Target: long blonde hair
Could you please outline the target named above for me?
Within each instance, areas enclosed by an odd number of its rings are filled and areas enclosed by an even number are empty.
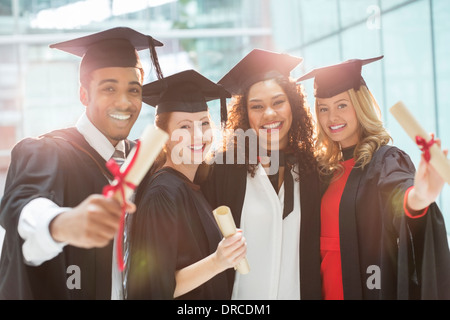
[[[354,151],[355,166],[364,168],[371,160],[374,154],[380,147],[389,143],[392,139],[388,132],[384,127],[381,117],[381,112],[378,104],[372,94],[366,86],[362,85],[358,91],[351,89],[347,91],[354,107],[359,126],[359,139]],[[341,172],[343,168],[340,163],[343,159],[340,144],[332,140],[326,133],[318,121],[317,132],[316,153],[321,175],[329,175],[337,172]],[[318,104],[316,98],[315,106],[316,114],[318,114]]]

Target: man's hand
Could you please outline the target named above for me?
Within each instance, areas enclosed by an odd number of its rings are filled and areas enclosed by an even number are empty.
[[[115,199],[106,197],[102,195],[91,195],[76,207],[57,216],[53,220],[50,224],[50,232],[55,241],[64,242],[70,245],[83,248],[103,247],[107,245],[114,237],[119,228],[122,211],[120,203]],[[131,213],[135,211],[136,207],[131,203],[127,203],[127,211]]]

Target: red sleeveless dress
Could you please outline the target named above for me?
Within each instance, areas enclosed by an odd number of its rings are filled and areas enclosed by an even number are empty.
[[[344,167],[344,173],[336,180],[332,181],[322,198],[321,203],[321,227],[320,248],[322,261],[321,264],[322,286],[322,295],[325,300],[343,300],[343,291],[340,246],[339,225],[339,208],[341,197],[349,175],[355,164],[354,158],[341,162]]]

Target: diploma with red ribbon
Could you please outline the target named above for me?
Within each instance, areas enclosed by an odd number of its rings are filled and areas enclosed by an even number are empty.
[[[423,152],[425,160],[430,162],[430,163],[447,183],[450,184],[450,161],[439,147],[435,143],[434,138],[429,135],[421,126],[401,101],[392,106],[390,111],[410,137],[419,147]]]
[[[121,204],[122,208],[122,212],[116,246],[119,270],[123,271],[124,267],[122,249],[122,242],[124,227],[126,201],[130,199],[134,191],[150,168],[156,158],[162,149],[169,137],[166,132],[156,127],[149,125],[144,131],[137,144],[130,153],[124,163],[120,168],[114,160],[107,161],[107,167],[115,177],[111,184],[104,187],[103,191],[103,195],[110,197],[115,197]]]

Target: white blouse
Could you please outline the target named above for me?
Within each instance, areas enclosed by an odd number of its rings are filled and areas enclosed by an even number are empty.
[[[268,300],[283,299],[288,300],[300,299],[300,274],[299,265],[300,225],[300,187],[297,174],[292,171],[294,192],[294,204],[293,211],[283,220],[284,192],[284,182],[277,195],[263,167],[260,163],[253,179],[248,173],[246,191],[241,218],[241,228],[247,242],[247,254],[250,270],[248,274],[242,275],[236,272],[232,298],[238,300],[254,300],[263,299]]]

